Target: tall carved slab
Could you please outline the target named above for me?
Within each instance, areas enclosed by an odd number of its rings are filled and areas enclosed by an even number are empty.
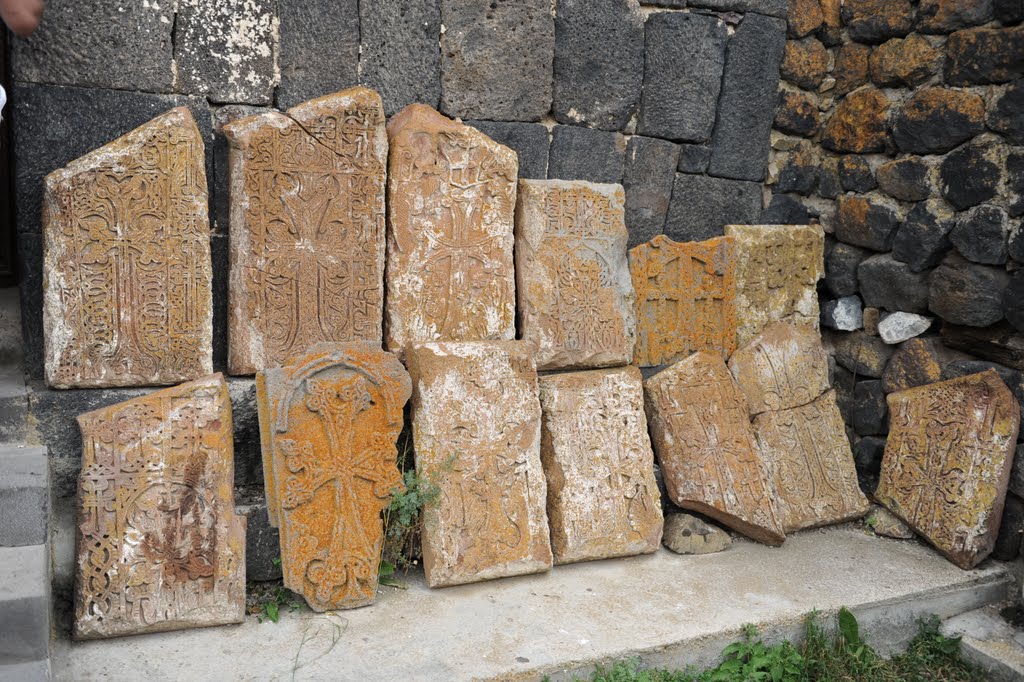
[[[409,345],[431,341],[511,340],[515,334],[515,292],[513,258],[513,213],[516,201],[517,156],[513,151],[494,142],[475,129],[450,120],[428,106],[413,103],[388,122],[389,138],[387,288],[385,335],[387,349],[402,354]]]
[[[442,489],[439,504],[425,508],[421,530],[425,574],[428,586],[439,587],[549,570],[553,563],[545,505],[546,487],[540,452],[541,415],[536,368],[530,346],[520,341],[497,342],[430,343],[412,347],[406,356],[413,379],[413,431],[418,474],[435,482]]]
[[[388,149],[382,100],[375,91],[358,87],[304,103],[284,113],[270,112],[240,120],[223,127],[230,146],[231,190],[231,232],[229,310],[229,370],[234,374],[251,374],[260,369],[279,366],[289,357],[321,342],[381,341],[385,242],[385,177]]]
[[[74,637],[87,639],[242,622],[245,608],[245,517],[234,514],[232,417],[227,387],[221,375],[217,374],[78,416],[83,438],[83,458],[79,482]]]
[[[43,207],[45,372],[47,383],[56,388],[167,385],[199,377],[212,372],[212,326],[210,237],[203,141],[189,110],[183,107],[173,109],[137,129],[46,176]]]
[[[971,569],[991,553],[998,534],[1020,421],[1020,407],[1012,393],[992,369],[982,373],[889,394],[890,428],[876,498],[932,544],[951,561],[962,568]]]
[[[654,476],[654,461],[644,410],[641,372],[635,366],[540,376],[540,395],[543,417],[541,454],[548,486],[547,507],[555,563],[560,564],[656,552],[660,545],[663,523],[660,496]]]
[[[382,512],[388,505],[392,490],[402,485],[395,444],[403,425],[403,409],[411,394],[411,380],[399,360],[370,341],[339,344],[318,344],[307,353],[291,359],[286,366],[257,374],[257,399],[262,436],[266,493],[271,523],[280,528],[282,570],[285,586],[303,595],[314,610],[323,611],[358,607],[372,603],[376,595],[383,535]]]
[[[711,351],[727,358],[736,347],[736,314],[735,303],[734,246],[732,238],[718,238],[700,242],[677,243],[660,234],[649,242],[633,248],[629,253],[629,265],[636,294],[637,334],[634,362],[643,367],[668,364],[684,358],[695,351]]]
[[[516,212],[516,275],[519,303],[520,332],[523,339],[537,345],[537,366],[540,370],[613,366],[631,363],[635,339],[635,297],[628,267],[626,249],[628,238],[624,214],[625,195],[622,186],[563,180],[520,180]]]
[[[663,473],[669,498],[678,506],[705,514],[743,534],[766,544],[779,545],[784,541],[784,531],[770,472],[764,463],[750,424],[746,401],[718,353],[697,352],[648,379],[644,385],[646,409],[650,420],[652,443]]]
[[[763,226],[734,225],[725,227],[725,234],[736,239],[736,273],[737,341],[740,346],[745,345],[771,323],[782,320],[808,325],[817,330],[819,326],[819,308],[816,288],[818,280],[824,276],[824,232],[820,226],[767,225]]]

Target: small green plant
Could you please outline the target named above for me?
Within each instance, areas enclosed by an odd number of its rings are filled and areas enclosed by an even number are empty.
[[[277,586],[270,593],[258,606],[257,619],[261,622],[266,619],[274,623],[279,622],[281,609],[284,607],[292,611],[296,611],[301,607],[301,603],[297,600],[292,592],[281,586]]]

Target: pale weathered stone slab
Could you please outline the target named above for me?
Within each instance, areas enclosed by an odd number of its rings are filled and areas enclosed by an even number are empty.
[[[631,363],[636,334],[635,297],[626,254],[628,238],[624,212],[625,194],[620,185],[558,180],[520,180],[516,212],[516,282],[518,290],[520,330],[521,338],[536,345],[538,368],[542,370],[614,366]]]
[[[513,215],[516,199],[517,158],[515,153],[472,128],[450,120],[428,106],[413,103],[389,121],[387,292],[385,334],[387,349],[401,354],[412,344],[431,341],[509,340],[515,336],[515,293],[513,251]]]
[[[727,359],[736,347],[736,310],[735,305],[734,246],[732,238],[717,238],[701,242],[678,243],[661,235],[629,251],[629,265],[636,294],[637,326],[637,340],[633,362],[643,367],[673,363],[695,351],[711,351]]]
[[[413,427],[417,472],[442,488],[439,503],[425,508],[421,532],[426,581],[432,588],[549,570],[553,562],[546,513],[546,485],[540,456],[541,418],[536,370],[530,346],[522,342],[501,342],[429,343],[409,348],[408,361],[413,380]]]
[[[689,555],[696,555],[716,553],[727,549],[731,543],[732,538],[727,532],[693,515],[682,513],[675,513],[665,516],[663,543],[665,547],[678,554]]]
[[[890,427],[876,499],[902,519],[960,568],[972,568],[990,554],[996,542],[1020,423],[1020,408],[1012,393],[992,369],[982,373],[893,393],[888,396]]]
[[[308,353],[291,359],[286,366],[257,373],[257,395],[264,462],[265,488],[271,523],[280,528],[281,566],[285,586],[303,595],[315,611],[360,607],[372,603],[376,595],[384,531],[381,513],[388,505],[392,489],[403,485],[397,465],[396,442],[403,425],[403,409],[411,394],[411,380],[397,357],[371,342],[315,345]]]
[[[776,502],[776,491],[769,471],[763,461],[750,424],[746,402],[720,354],[698,352],[644,381],[645,399],[654,449],[663,474],[669,497],[677,506],[702,513],[751,538],[772,545],[780,545],[784,540],[782,521]]]
[[[859,487],[854,459],[834,392],[829,390],[812,402],[799,407],[762,413],[754,420],[754,430],[764,459],[773,475],[780,514],[786,532],[833,524],[863,517],[870,505]]]
[[[83,438],[82,468],[79,481],[74,637],[87,639],[242,622],[245,608],[245,517],[234,514],[232,417],[227,387],[221,375],[217,374],[78,416]]]
[[[729,368],[747,399],[751,417],[767,411],[788,409],[805,405],[813,401],[828,389],[828,357],[818,332],[806,325],[796,325],[786,322],[777,322],[768,327],[747,345],[737,350],[728,361]]]
[[[541,454],[548,486],[547,507],[555,563],[559,564],[655,552],[659,547],[663,523],[660,496],[654,474],[654,461],[644,410],[642,376],[636,366],[541,376],[539,382],[543,417]]]
[[[731,225],[725,227],[725,235],[735,238],[737,329],[737,341],[740,346],[745,345],[771,323],[782,320],[803,324],[819,329],[819,310],[816,282],[824,276],[824,231],[819,225],[798,226],[784,225]]]
[[[44,245],[43,289],[44,293],[45,371],[47,382],[57,388],[162,385],[198,378],[212,371],[212,326],[210,237],[203,141],[189,110],[180,106],[46,177],[43,217]]]
[[[383,106],[376,91],[357,87],[304,103],[284,113],[268,112],[227,124],[223,130],[230,144],[231,194],[231,248],[229,302],[229,371],[234,374],[251,374],[260,369],[279,366],[290,356],[321,342],[381,341],[385,244],[385,179],[388,149]]]

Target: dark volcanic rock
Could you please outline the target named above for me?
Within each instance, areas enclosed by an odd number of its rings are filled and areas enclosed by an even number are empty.
[[[495,141],[510,148],[517,153],[519,164],[518,174],[520,178],[539,179],[546,179],[549,151],[549,131],[544,125],[536,123],[481,121],[466,121],[465,123],[476,128]]]
[[[948,236],[955,224],[954,214],[941,199],[930,199],[915,205],[899,228],[894,239],[892,256],[897,260],[906,263],[913,272],[919,272],[938,265],[952,246]]]
[[[859,482],[863,491],[870,494],[875,491],[879,482],[881,465],[884,455],[886,439],[882,437],[868,436],[859,439],[853,446],[853,451]]]
[[[1024,536],[1024,502],[1014,494],[1007,493],[1004,502],[1002,518],[1000,523],[999,530],[994,547],[990,556],[994,559],[1000,561],[1012,561],[1018,558]]]
[[[837,96],[845,95],[867,83],[869,71],[869,58],[872,50],[869,46],[849,43],[839,48],[836,54],[835,63],[832,75],[836,80],[836,85],[835,89]]]
[[[931,275],[931,285],[928,308],[945,320],[957,325],[984,327],[994,324],[1003,318],[1002,295],[1008,284],[1010,277],[1004,269],[971,263],[956,254],[950,254]]]
[[[762,207],[762,189],[759,183],[725,179],[680,173],[676,175],[668,216],[665,227],[665,235],[676,241],[698,241],[722,235],[726,224],[753,224],[758,221]]]
[[[839,161],[838,166],[839,179],[844,190],[862,193],[871,191],[878,185],[870,165],[863,157],[851,155],[842,157]]]
[[[871,251],[852,245],[841,243],[836,243],[826,256],[825,265],[825,283],[831,293],[838,297],[849,296],[859,291],[859,283],[857,277],[857,271],[860,264],[872,255]]]
[[[890,38],[905,36],[913,29],[914,10],[909,0],[846,0],[842,10],[842,17],[851,38],[858,42],[873,44],[884,42]]]
[[[707,171],[711,155],[711,148],[705,145],[687,144],[678,144],[679,152],[678,171],[683,173],[702,174]]]
[[[888,432],[888,412],[885,394],[882,388],[882,382],[877,380],[869,380],[867,381],[858,381],[854,388],[852,403],[852,418],[850,424],[856,433],[861,436],[880,435]]]
[[[1004,135],[1012,143],[1018,145],[1024,145],[1024,80],[1018,80],[1009,84],[1005,92],[996,101],[988,116],[988,127]]]
[[[914,87],[926,81],[938,71],[942,64],[943,57],[941,52],[933,47],[926,39],[918,35],[912,35],[905,39],[895,38],[888,41],[874,50],[869,58],[869,66],[872,81],[877,85],[885,87]]]
[[[887,393],[899,391],[936,382],[941,380],[943,367],[958,357],[957,352],[946,349],[937,337],[911,339],[901,344],[888,363],[882,378],[883,389]]]
[[[622,183],[626,194],[625,209],[630,248],[645,242],[662,233],[668,212],[679,154],[678,145],[664,140],[633,135],[628,142]]]
[[[902,151],[918,154],[931,154],[947,152],[984,131],[985,105],[981,97],[974,93],[944,88],[929,87],[918,90],[896,111],[893,124],[893,139]]]
[[[942,326],[943,341],[949,347],[965,351],[977,356],[1020,370],[1024,370],[1024,334],[1005,321],[987,328],[978,328],[948,324]]]
[[[929,34],[942,34],[961,29],[981,25],[991,21],[993,17],[993,0],[921,0],[918,10],[918,31]]]
[[[373,2],[359,2],[359,24],[355,27],[361,42],[359,60],[360,82],[379,91],[383,100],[385,112],[389,117],[411,103],[420,102],[438,107],[440,97],[440,56],[439,41],[441,21],[440,10],[437,0],[408,0],[401,3]],[[323,79],[330,80],[330,69],[324,69],[325,63],[336,61],[314,58],[304,66]],[[288,5],[291,12],[309,11],[306,1],[281,3],[282,10]],[[323,11],[314,14],[315,22],[323,22]],[[317,57],[325,53],[335,55],[334,50],[326,46]],[[322,87],[319,92],[331,92],[331,87]],[[326,0],[330,7],[337,7],[332,0]]]
[[[817,184],[820,170],[820,158],[815,146],[811,144],[803,144],[788,156],[780,172],[774,188],[778,192],[808,195],[814,190]]]
[[[994,4],[995,16],[997,20],[1005,24],[1009,24],[1018,23],[1024,20],[1024,0],[994,0]]]
[[[1018,270],[1012,277],[1003,293],[1003,312],[1009,323],[1018,330],[1024,331],[1024,270]]]
[[[972,143],[956,150],[945,157],[940,166],[941,194],[959,211],[982,203],[996,196],[1000,179],[998,147],[990,143]]]
[[[862,331],[848,333],[840,333],[830,335],[835,352],[836,362],[850,372],[854,373],[857,377],[880,378],[883,374],[886,366],[894,352],[894,348],[884,343],[880,338],[869,335]]]
[[[767,225],[804,225],[809,224],[813,216],[806,206],[798,198],[782,194],[773,195],[769,206],[762,211],[759,223]]]
[[[847,95],[839,104],[825,126],[822,144],[826,149],[838,152],[850,152],[859,154],[885,151],[890,101],[882,91],[874,88],[862,88]]]
[[[557,125],[553,128],[548,167],[548,177],[553,179],[582,180],[601,183],[622,183],[626,141],[622,134],[573,126]]]
[[[823,44],[815,38],[807,38],[803,40],[795,40],[787,41],[785,45],[784,57],[781,66],[781,72],[782,78],[804,89],[813,91],[820,87],[828,72],[829,64],[829,53]]]
[[[930,197],[932,188],[929,179],[930,169],[924,161],[917,157],[905,157],[881,164],[876,174],[878,184],[880,189],[895,198],[904,201],[922,201]]]
[[[774,121],[774,126],[777,130],[789,134],[808,137],[816,133],[820,124],[820,112],[818,106],[812,97],[805,93],[790,91],[785,91],[780,94],[779,102]]]
[[[1009,231],[1009,217],[1003,209],[990,205],[980,205],[960,214],[950,235],[950,239],[957,250],[964,258],[977,263],[998,265],[1007,263],[1008,258],[1007,238]]]
[[[929,293],[928,273],[914,273],[907,264],[897,261],[889,254],[878,254],[863,261],[858,268],[858,277],[861,295],[866,306],[885,309],[891,312],[925,313],[928,309]]]
[[[888,207],[859,196],[845,196],[839,198],[838,207],[835,222],[835,236],[843,242],[879,251],[887,251],[891,248],[894,235],[899,225],[899,220],[895,211]]]
[[[1011,28],[982,28],[959,31],[951,35],[947,43],[947,58],[945,68],[945,79],[948,84],[958,86],[977,84],[1004,83],[1019,78],[1024,72],[1024,25]]]

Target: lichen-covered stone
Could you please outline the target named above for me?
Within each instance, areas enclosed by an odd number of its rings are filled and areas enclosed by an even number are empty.
[[[378,2],[358,2],[359,70],[360,82],[380,92],[386,115],[393,115],[409,104],[423,103],[438,107],[441,92],[439,43],[441,24],[440,6],[437,0],[406,0],[400,3]],[[324,60],[318,59],[311,62],[317,72],[321,72]],[[340,13],[337,8],[316,15],[321,20],[324,15],[335,15]],[[281,4],[305,6],[307,2]]]
[[[984,24],[992,20],[993,16],[993,0],[921,0],[918,9],[917,28],[920,32],[928,34],[939,34],[948,33],[956,30]]]
[[[907,35],[913,29],[914,9],[910,0],[845,0],[842,10],[842,18],[851,39],[859,42],[872,44],[884,42],[890,38]]]
[[[494,141],[511,149],[517,154],[519,165],[518,178],[541,179],[547,178],[550,141],[550,133],[543,124],[536,123],[482,121],[465,121],[466,125],[475,128],[489,137]]]
[[[580,180],[598,183],[622,183],[626,145],[626,139],[622,134],[576,126],[557,125],[553,127],[548,166],[548,177],[553,179]]]
[[[692,515],[681,513],[676,513],[666,516],[664,524],[664,532],[662,544],[676,554],[687,555],[699,555],[713,553],[725,550],[731,543],[731,538],[727,532]]]
[[[676,168],[679,161],[680,147],[672,142],[634,135],[630,138],[627,147],[622,182],[625,193],[625,205],[626,225],[629,232],[629,248],[647,241],[663,231],[669,207]]]
[[[1007,28],[980,28],[957,31],[949,37],[946,47],[945,80],[949,85],[960,86],[1008,82],[1020,77],[1022,73],[1021,55],[1024,51],[1024,25]]]
[[[758,221],[762,208],[762,188],[761,183],[679,173],[675,177],[668,215],[665,226],[665,235],[676,241],[698,241],[723,235],[725,224],[751,224]]]
[[[818,39],[808,38],[803,40],[786,42],[783,62],[781,68],[781,74],[784,79],[806,90],[815,90],[820,86],[828,71],[829,63],[829,55],[827,49]]]
[[[943,55],[938,49],[932,47],[928,40],[915,33],[905,39],[894,38],[874,49],[869,60],[869,68],[872,81],[877,85],[885,87],[916,87],[938,72],[942,65]]]
[[[923,201],[929,198],[932,192],[932,188],[929,177],[931,169],[920,157],[904,157],[881,164],[878,169],[876,175],[879,188],[894,198],[904,201]]]
[[[843,190],[861,193],[868,192],[876,188],[877,182],[870,164],[862,156],[848,155],[840,158],[838,162],[838,174]]]
[[[937,338],[914,338],[901,344],[889,361],[882,378],[883,389],[887,394],[936,382],[941,379],[943,366],[953,358],[953,352],[945,348]]]
[[[866,305],[894,312],[924,313],[927,309],[929,290],[928,273],[917,273],[912,271],[907,264],[897,261],[889,254],[877,254],[863,261],[858,268],[858,273],[861,295]]]
[[[873,254],[869,251],[855,246],[837,242],[825,256],[825,282],[830,292],[835,296],[840,297],[854,295],[859,289],[859,283],[857,277],[857,270],[860,263]]]
[[[339,90],[357,85],[360,81],[360,67],[364,69],[363,74],[369,73],[372,67],[369,60],[360,66],[360,51],[365,49],[364,58],[371,58],[377,36],[373,33],[381,13],[372,12],[369,7],[381,6],[385,3],[360,3],[356,0],[304,0],[300,2],[274,2],[279,24],[277,28],[279,46],[278,65],[280,80],[275,95],[276,105],[283,109]],[[433,78],[435,92],[437,88],[436,55]],[[437,99],[436,93],[433,100],[426,100],[436,105]],[[419,63],[430,64],[425,58],[421,58]],[[412,64],[402,64],[407,68],[416,69]],[[389,115],[398,109],[387,109]]]
[[[1002,293],[1010,281],[1005,269],[971,263],[954,253],[946,257],[942,264],[931,273],[930,282],[929,309],[946,321],[958,325],[984,327],[998,322],[1003,316],[1001,301]]]
[[[817,103],[813,100],[812,96],[805,93],[787,90],[780,93],[779,102],[772,127],[784,133],[808,137],[816,133],[820,124],[820,113]]]
[[[838,152],[850,152],[859,154],[884,151],[887,139],[887,122],[891,100],[881,91],[874,88],[863,88],[850,93],[839,104],[825,125],[822,144],[826,149]]]
[[[987,142],[966,145],[947,155],[940,165],[940,189],[943,197],[958,210],[963,210],[979,204],[995,197],[998,191],[1001,174],[1000,167],[1005,161],[1000,149],[997,145]]]
[[[935,87],[926,87],[915,91],[909,99],[901,105],[894,115],[893,126],[893,139],[902,151],[917,154],[935,154],[947,152],[984,131],[985,107],[984,102],[978,94],[966,91]]]
[[[896,539],[913,539],[915,535],[912,529],[900,519],[883,507],[874,504],[865,519],[865,522],[875,534]]]
[[[882,312],[879,308],[871,307],[865,307],[863,313],[864,324],[863,328],[866,333],[872,336],[878,336],[878,325],[880,321]]]
[[[858,196],[841,196],[839,200],[834,226],[836,237],[843,242],[879,251],[887,251],[891,248],[895,233],[900,221],[895,211],[887,206],[867,198]]]
[[[864,328],[864,314],[862,302],[859,296],[853,295],[826,302],[822,305],[821,318],[822,324],[827,327],[841,331],[854,331]]]
[[[848,43],[841,46],[836,52],[835,63],[832,76],[836,81],[835,91],[837,96],[843,96],[866,84],[869,76],[871,47],[854,43]]]
[[[805,225],[811,223],[814,216],[812,210],[798,198],[782,194],[775,194],[772,198],[768,206],[764,208],[757,222],[761,224],[790,225]]]
[[[989,204],[982,204],[959,214],[950,235],[950,240],[961,255],[972,262],[995,265],[1005,264],[1008,259],[1008,251],[1007,240],[1010,228],[1009,217],[1003,209]]]
[[[995,101],[988,114],[987,123],[991,129],[1004,135],[1014,145],[1024,145],[1024,79],[1019,79],[1009,84],[1006,89]]]
[[[801,144],[785,157],[785,162],[776,180],[774,188],[776,192],[796,193],[807,196],[817,187],[821,166],[821,155],[816,145],[807,142]]]
[[[906,263],[912,272],[921,272],[940,263],[952,245],[949,239],[949,234],[953,227],[955,214],[941,199],[933,198],[917,204],[899,227],[893,242],[892,256],[896,260]]]
[[[832,336],[832,343],[836,360],[841,366],[861,377],[878,378],[882,376],[888,363],[894,352],[892,347],[884,343],[881,339],[859,331],[846,334],[837,334]]]

